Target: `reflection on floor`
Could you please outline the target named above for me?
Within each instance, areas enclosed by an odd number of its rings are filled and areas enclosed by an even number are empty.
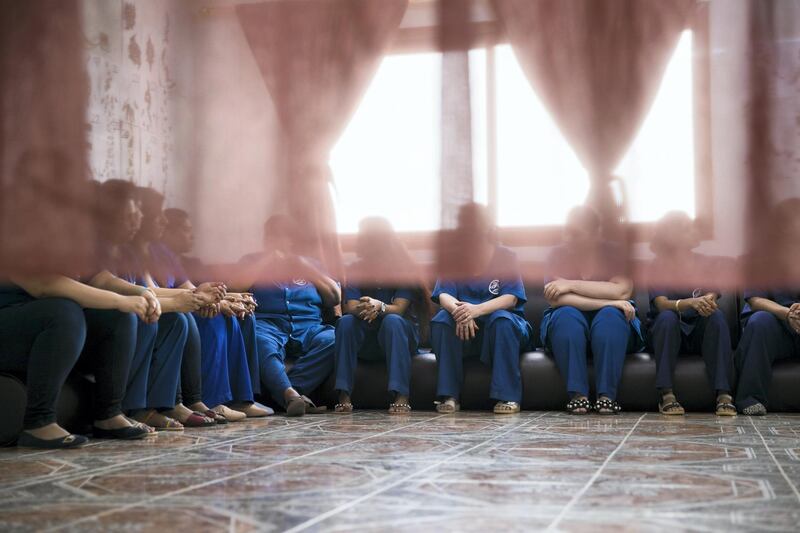
[[[456,416],[417,412],[407,416],[390,416],[380,412],[357,412],[352,415],[320,415],[291,420],[280,416],[179,434],[162,434],[153,442],[123,443],[96,440],[86,449],[67,452],[35,452],[10,449],[0,450],[0,531],[58,529],[81,531],[301,531],[504,531],[544,529],[575,531],[756,529],[774,531],[797,531],[800,523],[800,415],[724,419],[704,414],[671,419],[655,414],[628,413],[615,417],[573,417],[557,412],[497,416],[486,413],[461,413]]]

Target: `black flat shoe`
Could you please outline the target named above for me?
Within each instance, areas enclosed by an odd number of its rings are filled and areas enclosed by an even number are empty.
[[[134,425],[125,427],[113,429],[103,429],[96,426],[93,427],[93,436],[96,438],[110,439],[127,440],[135,440],[144,438],[151,434],[146,428]]]
[[[53,439],[41,439],[34,436],[27,432],[23,431],[18,438],[17,446],[24,448],[47,449],[51,450],[60,449],[66,449],[79,448],[84,446],[90,441],[86,436],[71,434],[64,437]]]

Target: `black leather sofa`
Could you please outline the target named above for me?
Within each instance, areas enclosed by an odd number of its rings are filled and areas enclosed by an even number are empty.
[[[547,305],[542,295],[542,285],[528,285],[526,289],[528,297],[525,312],[534,329],[535,349],[523,354],[520,359],[524,391],[522,408],[526,410],[562,410],[567,401],[564,383],[553,361],[539,345],[539,326],[542,314]],[[625,364],[618,400],[626,411],[657,411],[655,390],[655,363],[650,354],[644,352],[629,355]],[[702,360],[699,356],[685,356],[680,359],[676,372],[674,384],[677,396],[688,411],[709,411],[713,410],[714,392],[708,385]],[[58,405],[58,419],[66,427],[75,432],[89,432],[87,415],[91,412],[92,377],[73,373],[63,388]],[[0,444],[12,442],[21,427],[25,401],[25,387],[20,377],[0,373]],[[800,412],[800,360],[795,359],[775,363],[768,409],[773,412]],[[384,363],[359,361],[353,398],[356,408],[383,409],[388,406],[387,379]],[[415,410],[431,410],[434,406],[437,370],[435,356],[428,351],[415,356],[412,367],[411,404]],[[491,372],[477,360],[467,360],[465,364],[465,382],[461,400],[462,410],[489,410],[493,404],[488,397]],[[742,301],[737,295],[727,294],[720,301],[721,308],[727,317],[734,347],[740,338],[739,313]],[[317,403],[333,406],[337,400],[332,376],[311,396]],[[643,291],[636,294],[640,318],[644,321],[648,307],[647,294]]]

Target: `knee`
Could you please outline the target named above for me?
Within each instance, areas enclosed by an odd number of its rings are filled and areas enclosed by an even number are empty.
[[[336,324],[336,328],[337,332],[350,332],[357,326],[357,322],[361,320],[360,319],[350,314],[345,314],[340,318]]]
[[[505,316],[500,316],[493,319],[489,328],[490,331],[496,334],[509,334],[514,332],[514,323],[509,317]]]
[[[77,331],[85,331],[86,327],[85,319],[82,308],[75,301],[65,298],[48,298],[47,303],[53,322],[61,326],[73,328]]]
[[[394,314],[390,314],[383,317],[380,329],[383,331],[400,332],[404,330],[405,324],[405,319],[399,315]]]
[[[707,327],[711,327],[719,330],[726,331],[728,330],[728,324],[725,316],[723,312],[719,309],[706,318],[707,322]]]
[[[431,328],[437,327],[442,328],[450,327],[453,328],[455,327],[455,322],[451,315],[444,309],[440,309],[434,316],[431,321]]]
[[[322,349],[332,348],[335,343],[335,330],[331,328],[322,331],[318,333],[314,339],[314,345]],[[330,354],[333,354],[332,350]]]
[[[745,327],[745,331],[748,331],[752,334],[768,334],[778,323],[778,318],[770,312],[764,311],[757,311],[749,318]]]
[[[576,308],[569,306],[565,306],[557,309],[553,312],[549,329],[549,335],[554,339],[571,339],[575,338],[576,334],[583,331],[585,327],[585,320],[581,311]]]
[[[137,326],[137,316],[133,313],[128,313],[117,311],[110,311],[109,313],[111,318],[113,330],[118,334],[123,334],[129,332],[134,336]]]
[[[677,313],[670,310],[665,310],[658,313],[653,326],[654,330],[659,330],[664,332],[679,331],[680,327],[680,319]]]

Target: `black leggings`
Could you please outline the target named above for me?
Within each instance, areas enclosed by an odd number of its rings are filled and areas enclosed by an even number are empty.
[[[88,335],[83,352],[77,366],[95,374],[94,420],[105,420],[122,413],[121,403],[125,394],[127,381],[136,347],[137,324],[136,315],[112,310],[85,309],[84,313],[87,327]]]
[[[202,401],[201,355],[201,343],[199,331],[195,319],[191,313],[185,313],[188,324],[188,335],[183,354],[181,369],[181,374],[176,403],[182,403],[188,406]]]
[[[24,420],[24,429],[35,429],[56,422],[55,408],[59,393],[70,371],[76,363],[83,347],[87,330],[82,308],[74,301],[62,298],[46,298],[0,309],[0,371],[26,374],[27,404]]]

